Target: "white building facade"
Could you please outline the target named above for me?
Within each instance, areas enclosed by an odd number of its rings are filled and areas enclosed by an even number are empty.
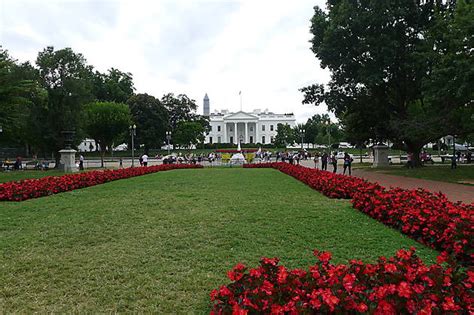
[[[209,114],[209,119],[211,128],[210,132],[206,136],[205,143],[231,143],[236,144],[240,141],[241,143],[248,144],[256,143],[263,144],[272,144],[277,134],[277,128],[278,124],[287,124],[294,128],[295,124],[295,118],[293,114],[277,114],[267,111],[254,110],[250,113],[241,111],[233,113],[225,110]],[[206,94],[204,100],[207,104],[206,109],[209,110],[209,99]]]

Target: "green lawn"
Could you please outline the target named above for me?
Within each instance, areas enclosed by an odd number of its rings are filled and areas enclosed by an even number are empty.
[[[158,173],[18,203],[0,202],[0,309],[2,313],[61,312],[114,312],[205,313],[209,311],[209,291],[228,282],[226,271],[239,261],[255,267],[262,256],[280,257],[283,265],[304,268],[313,263],[312,250],[316,248],[333,252],[335,262],[342,263],[354,257],[373,262],[379,255],[392,256],[398,248],[418,247],[419,255],[427,262],[433,262],[437,253],[421,245],[351,208],[349,201],[329,199],[290,177],[272,169],[213,168],[215,169],[181,170]]]
[[[48,176],[60,176],[65,175],[64,171],[53,169],[45,171],[35,170],[8,171],[0,172],[0,183],[12,181],[17,181],[27,179],[40,178]],[[102,170],[99,168],[88,168],[80,172],[85,172],[95,170]]]
[[[400,166],[392,166],[388,168],[380,169],[376,169],[366,168],[369,170],[395,175],[418,178],[432,180],[456,183],[461,183],[474,185],[474,165],[466,165],[458,164],[457,169],[451,169],[449,165],[428,165],[420,168],[410,169]]]
[[[41,170],[27,170],[23,171],[6,171],[0,172],[0,183],[12,181],[16,181],[25,179],[34,178],[39,178],[47,176],[60,176],[65,174],[63,171],[55,170],[39,171]]]

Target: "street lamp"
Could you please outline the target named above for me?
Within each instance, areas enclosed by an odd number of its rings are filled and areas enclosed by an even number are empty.
[[[130,166],[134,167],[134,138],[136,135],[136,125],[134,124],[129,127],[131,137],[132,155],[132,165]]]
[[[171,131],[166,131],[167,146],[168,154],[169,156],[170,154],[170,145],[171,135]]]
[[[303,150],[303,145],[304,139],[305,129],[301,129],[300,131],[301,141],[301,150]]]
[[[327,129],[328,139],[328,143],[329,151],[331,151],[331,144],[330,129],[331,121],[329,120],[326,121],[327,127],[326,131]]]

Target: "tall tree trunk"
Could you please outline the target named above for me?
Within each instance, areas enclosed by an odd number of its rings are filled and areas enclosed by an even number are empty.
[[[407,148],[407,153],[412,153],[413,155],[413,160],[412,162],[414,167],[419,167],[423,166],[421,161],[420,154],[424,144],[407,142],[406,146]]]
[[[104,168],[104,161],[105,151],[105,147],[103,150],[101,145],[101,168]]]
[[[59,169],[60,167],[60,153],[57,151],[54,152],[55,165],[55,169]]]

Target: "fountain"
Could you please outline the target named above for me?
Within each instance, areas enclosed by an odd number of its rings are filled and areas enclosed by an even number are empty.
[[[237,149],[238,153],[233,154],[231,158],[230,159],[230,164],[233,165],[242,165],[247,162],[246,161],[244,156],[241,151],[242,151],[241,148],[240,143],[239,141]]]

